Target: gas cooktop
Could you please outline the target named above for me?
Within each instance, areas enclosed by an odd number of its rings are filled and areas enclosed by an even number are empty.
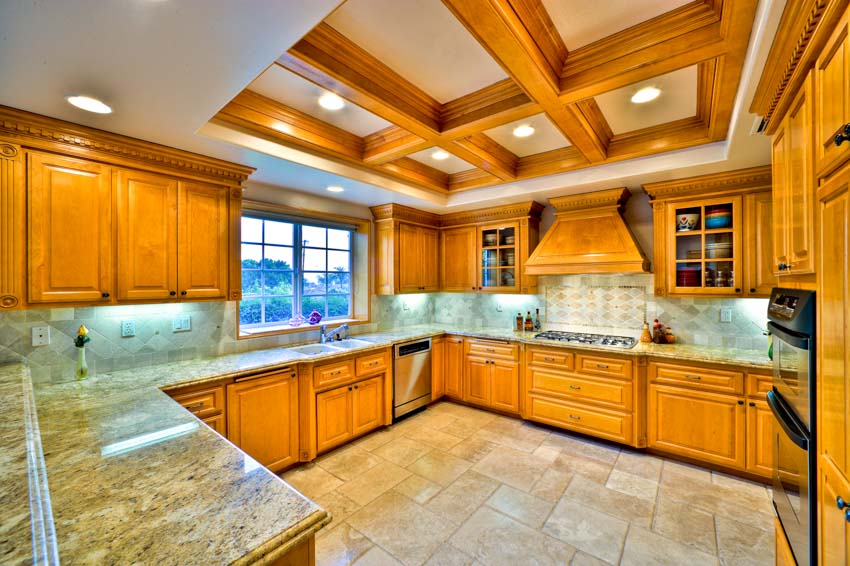
[[[559,331],[547,331],[534,335],[536,339],[554,340],[563,342],[581,344],[599,346],[612,346],[626,349],[631,348],[636,344],[636,339],[631,337],[616,336],[586,333],[567,332]]]

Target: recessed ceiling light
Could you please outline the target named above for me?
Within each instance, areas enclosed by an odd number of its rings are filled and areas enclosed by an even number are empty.
[[[327,191],[337,193],[343,192],[345,190],[343,187],[339,186],[328,186],[326,189]]]
[[[535,132],[535,128],[532,126],[527,124],[523,124],[513,129],[513,135],[516,137],[523,138],[531,136]]]
[[[330,92],[326,92],[319,97],[319,102],[320,106],[328,110],[339,110],[345,106],[345,102],[342,98],[335,94]]]
[[[99,100],[91,97],[80,95],[70,95],[65,97],[70,104],[78,108],[91,112],[101,114],[107,114],[112,113],[112,108]]]
[[[431,155],[432,158],[436,160],[444,160],[450,157],[450,155],[447,151],[441,149],[434,151]]]
[[[631,102],[638,104],[646,103],[655,99],[660,95],[661,91],[655,87],[649,86],[639,89],[631,98]]]

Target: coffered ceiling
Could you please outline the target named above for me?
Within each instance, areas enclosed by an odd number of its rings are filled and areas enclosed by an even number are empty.
[[[585,0],[459,0],[428,1],[347,0],[292,47],[212,119],[210,123],[289,148],[289,159],[337,173],[342,166],[442,195],[501,185],[725,140],[758,0],[606,0],[605,9]],[[348,102],[341,111],[322,110],[316,101],[323,91],[332,91]],[[644,85],[661,89],[659,99],[643,104],[633,104],[629,98]],[[517,125],[532,125],[535,133],[522,139],[512,135]],[[441,148],[451,156],[439,162],[430,155]]]

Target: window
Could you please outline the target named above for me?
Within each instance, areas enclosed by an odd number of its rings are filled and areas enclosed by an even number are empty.
[[[242,218],[241,258],[243,299],[239,306],[240,327],[248,329],[291,325],[291,319],[303,316],[306,320],[314,309],[325,319],[352,317],[352,229],[245,214]]]

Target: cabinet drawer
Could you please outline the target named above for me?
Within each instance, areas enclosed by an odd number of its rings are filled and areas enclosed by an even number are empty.
[[[772,389],[772,375],[749,373],[747,377],[747,384],[746,395],[763,399],[765,398],[767,392]]]
[[[526,351],[528,352],[527,361],[528,365],[535,367],[549,368],[563,370],[574,370],[574,357],[572,353],[556,349],[544,349],[530,348]]]
[[[489,359],[496,357],[504,358],[516,361],[518,358],[518,346],[514,344],[510,344],[472,340],[467,340],[467,354],[479,356]]]
[[[628,414],[623,414],[590,408],[576,404],[531,396],[530,411],[532,420],[581,432],[596,436],[629,444],[633,442],[632,416]]]
[[[632,361],[623,359],[611,358],[578,354],[576,357],[576,370],[578,373],[595,376],[601,376],[628,379],[632,379]]]
[[[366,375],[373,374],[386,370],[389,365],[389,357],[387,351],[381,351],[383,352],[374,353],[356,358],[355,363],[356,374],[358,377]]]
[[[655,383],[691,387],[703,390],[734,394],[743,394],[743,373],[741,372],[701,368],[700,367],[651,362],[649,366],[649,380]]]
[[[223,411],[225,403],[225,394],[223,385],[217,385],[191,391],[182,392],[178,390],[174,393],[170,393],[173,399],[188,410],[200,418],[203,419],[217,415]]]
[[[318,366],[314,368],[314,387],[318,389],[345,382],[353,379],[355,375],[354,364],[354,360],[346,360],[346,361]]]
[[[618,410],[625,410],[630,411],[632,407],[632,383],[616,379],[593,378],[574,375],[543,369],[533,369],[529,372],[530,388],[532,393],[552,394],[573,399],[577,401],[591,401],[608,405]]]

